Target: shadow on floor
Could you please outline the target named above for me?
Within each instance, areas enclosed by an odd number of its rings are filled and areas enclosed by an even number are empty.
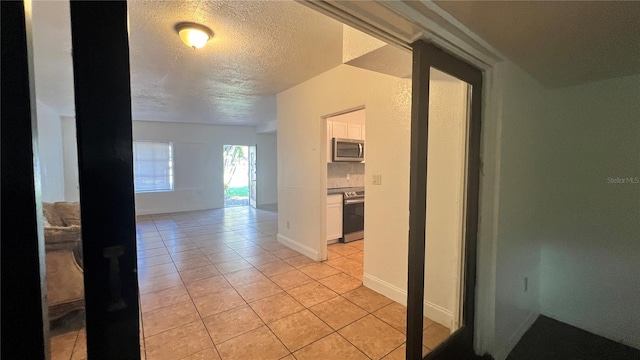
[[[507,360],[593,360],[640,360],[640,350],[610,340],[547,317],[540,315],[509,355]]]
[[[277,213],[278,209],[278,204],[276,203],[271,203],[273,204],[268,204],[258,205],[257,207],[258,209],[268,211]]]

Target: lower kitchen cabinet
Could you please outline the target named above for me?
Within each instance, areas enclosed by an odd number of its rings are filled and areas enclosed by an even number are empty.
[[[327,200],[326,218],[327,218],[326,225],[327,223],[327,242],[336,242],[342,237],[343,223],[343,208],[342,210],[343,202],[343,194],[335,194],[333,195],[328,195]]]

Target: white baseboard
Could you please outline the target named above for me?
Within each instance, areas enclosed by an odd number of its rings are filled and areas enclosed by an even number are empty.
[[[334,244],[339,242],[339,239],[330,239],[332,240],[327,240],[327,245]]]
[[[640,337],[638,334],[631,331],[626,331],[621,327],[613,327],[582,320],[584,319],[578,319],[565,313],[550,311],[546,309],[541,310],[541,314],[548,317],[570,325],[616,342],[624,344],[635,348],[640,349]]]
[[[365,273],[363,277],[363,285],[405,306],[407,302],[407,293],[405,290],[387,282],[369,274]],[[438,323],[449,328],[450,328],[453,318],[452,312],[435,304],[425,301],[424,308],[424,315]]]
[[[201,207],[177,208],[173,207],[174,208],[139,209],[135,209],[136,216],[148,215],[165,214],[177,213],[184,212],[194,211],[211,210],[218,209],[220,208]]]
[[[537,312],[531,312],[525,319],[518,328],[512,335],[509,339],[507,343],[502,348],[498,349],[492,353],[495,360],[505,360],[509,354],[520,340],[524,334],[531,326],[533,324],[540,314]]]
[[[407,300],[407,291],[396,286],[378,278],[364,272],[363,279],[363,285],[393,300],[401,304],[406,306]]]
[[[448,328],[452,328],[453,317],[453,313],[450,311],[440,306],[427,301],[425,301],[424,306],[424,315],[434,321]]]
[[[282,244],[314,260],[319,261],[319,252],[299,242],[278,233],[277,237],[277,241]]]

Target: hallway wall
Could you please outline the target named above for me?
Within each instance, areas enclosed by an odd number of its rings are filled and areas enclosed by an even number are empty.
[[[365,230],[366,244],[364,264],[364,284],[400,302],[406,302],[408,213],[409,151],[411,80],[401,79],[346,65],[341,65],[329,71],[278,94],[278,140],[279,240],[314,259],[320,258],[322,240],[326,241],[322,218],[326,216],[322,199],[326,199],[326,142],[326,122],[323,117],[364,106],[366,110],[366,128],[367,156],[364,175],[367,200],[365,204]],[[373,173],[382,173],[384,179],[381,186],[372,186],[369,180]]]
[[[278,202],[277,185],[277,132],[270,133],[260,133],[256,134],[257,155],[257,204],[260,205],[274,204]]]
[[[539,168],[543,170],[539,178],[545,190],[541,214],[545,225],[539,229],[541,241],[540,305],[542,314],[640,349],[640,229],[640,74],[549,91],[545,99],[547,113],[543,121],[544,133],[537,151],[542,154]]]
[[[540,261],[539,228],[544,225],[538,217],[540,207],[539,200],[544,189],[539,186],[540,168],[539,151],[544,141],[539,119],[544,116],[543,101],[545,90],[536,80],[512,63],[506,61],[496,66],[490,86],[495,87],[495,103],[491,103],[483,123],[483,167],[481,179],[480,237],[496,236],[492,241],[489,237],[480,241],[479,286],[489,295],[479,296],[479,305],[491,296],[490,282],[481,282],[488,277],[495,276],[494,303],[488,307],[494,314],[476,313],[478,317],[486,317],[489,327],[493,314],[493,335],[489,329],[483,336],[488,336],[492,355],[498,360],[503,360],[539,314],[538,294]],[[481,262],[494,256],[495,263]],[[494,255],[485,255],[483,251],[493,251]],[[493,242],[492,247],[485,247],[486,242]],[[495,130],[495,139],[489,138]],[[491,216],[498,216],[490,222]],[[528,283],[525,290],[525,277]]]
[[[74,202],[79,201],[79,184],[78,159],[76,128],[75,117],[62,117],[62,141],[64,165],[64,187],[65,201],[69,201]]]
[[[42,194],[42,201],[47,202],[65,201],[64,174],[63,154],[62,125],[61,118],[55,109],[41,101],[37,100],[36,105],[38,140],[38,154],[40,169],[40,175]]]
[[[220,208],[224,206],[223,169],[222,153],[224,144],[237,145],[259,145],[258,161],[265,160],[269,167],[268,171],[258,168],[258,183],[265,187],[258,189],[258,205],[266,204],[274,198],[272,194],[275,181],[275,155],[268,152],[274,152],[275,135],[263,134],[256,135],[255,127],[189,124],[146,121],[133,121],[133,140],[172,141],[174,146],[174,191],[151,193],[136,193],[136,214],[147,214]],[[265,193],[263,198],[259,193]]]

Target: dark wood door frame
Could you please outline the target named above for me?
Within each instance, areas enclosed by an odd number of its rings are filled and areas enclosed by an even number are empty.
[[[44,359],[48,350],[46,338],[48,333],[47,311],[42,289],[45,285],[43,278],[45,268],[43,256],[44,240],[38,229],[42,224],[42,212],[39,182],[36,178],[37,154],[34,147],[37,143],[34,83],[30,79],[32,52],[30,37],[31,20],[22,1],[1,1],[1,8],[1,129],[1,272],[2,276],[1,287],[2,304],[1,309],[2,326],[1,333],[1,359]]]
[[[70,6],[77,136],[85,284],[87,347],[89,359],[139,359],[139,314],[136,253],[132,142],[132,125],[127,6],[126,1],[72,1]]]
[[[77,128],[87,324],[87,346],[89,359],[139,359],[139,310],[136,265],[135,221],[132,155],[132,134],[127,17],[126,2],[122,0],[105,2],[83,2],[74,0],[70,2],[72,33],[76,115]],[[48,319],[43,293],[44,285],[44,241],[42,233],[42,212],[37,167],[37,129],[35,117],[35,101],[30,43],[30,15],[23,1],[2,1],[2,94],[2,121],[1,128],[2,144],[2,359],[48,359]]]
[[[412,360],[422,359],[422,326],[424,306],[424,283],[425,251],[427,188],[428,129],[429,125],[429,93],[430,69],[435,68],[466,82],[472,86],[469,126],[467,136],[468,144],[467,163],[464,262],[463,276],[464,286],[461,327],[442,344],[427,355],[426,359],[462,359],[473,355],[473,345],[475,304],[476,264],[480,155],[480,138],[482,83],[482,72],[474,67],[433,45],[424,41],[412,43],[413,54],[411,137],[410,186],[410,214],[407,311],[407,359]]]

